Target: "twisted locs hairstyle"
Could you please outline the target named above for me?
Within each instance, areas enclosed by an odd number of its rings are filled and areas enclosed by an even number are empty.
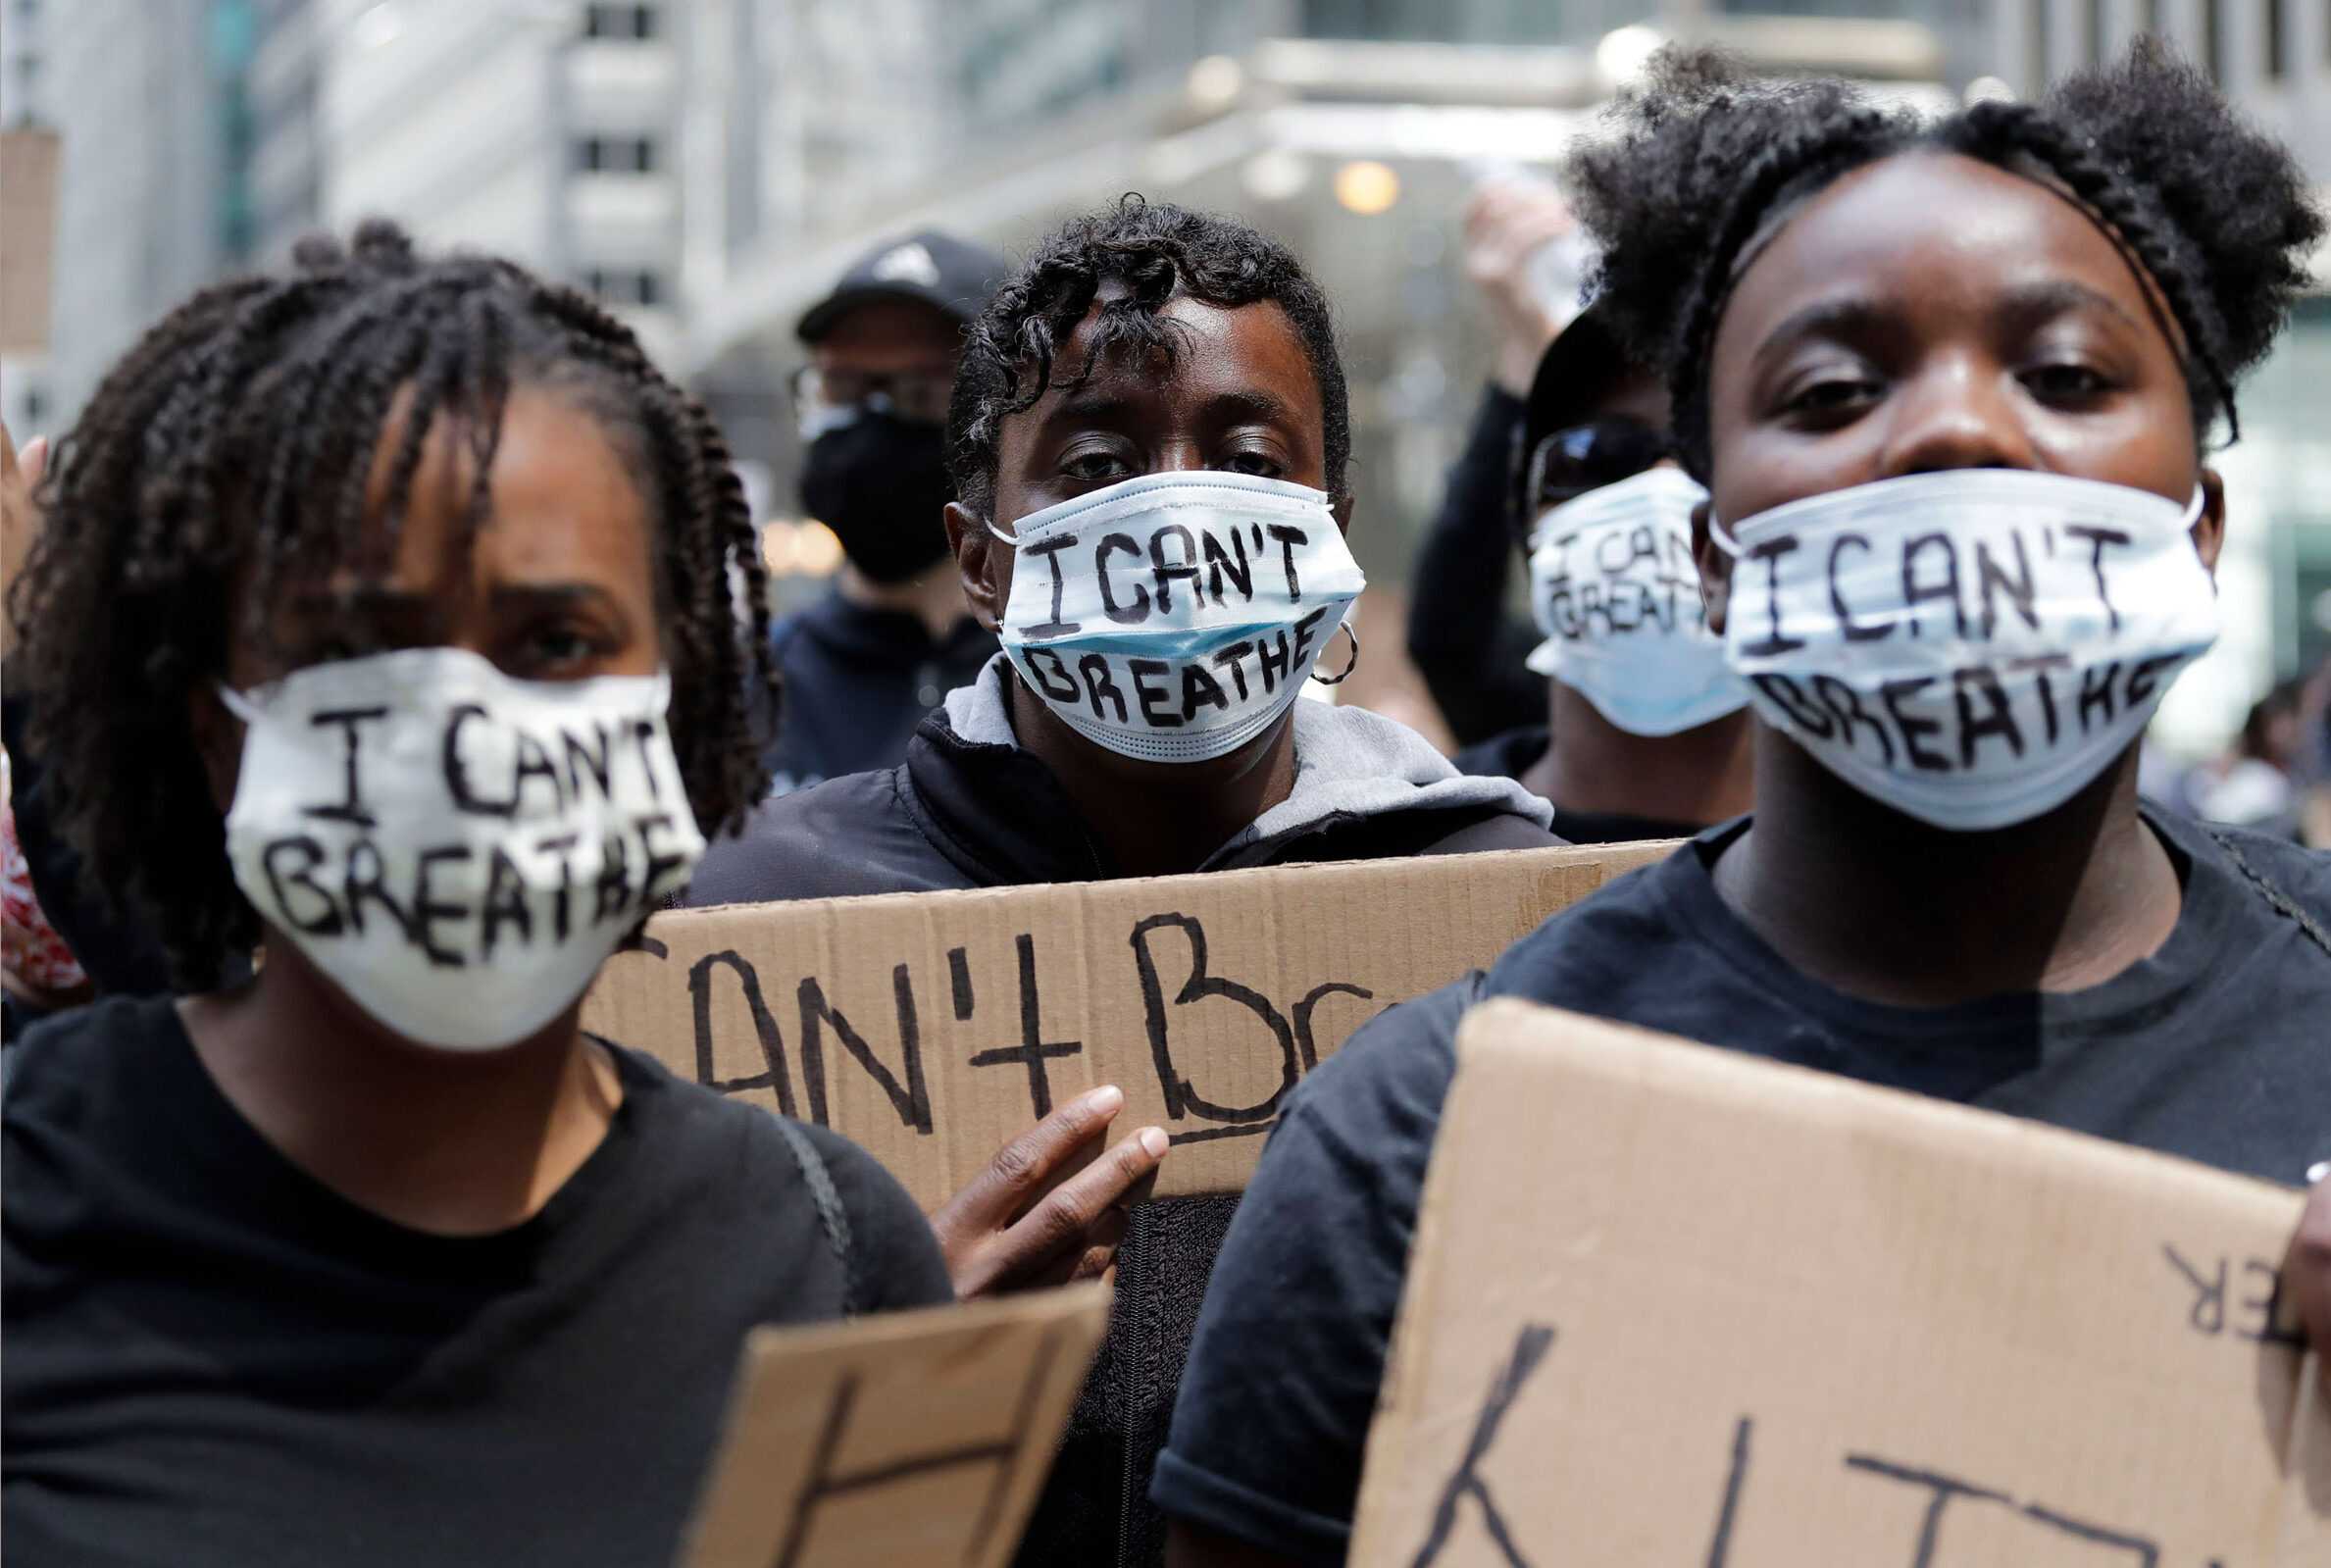
[[[487,519],[489,473],[508,397],[522,383],[550,389],[598,422],[630,464],[653,519],[661,636],[673,679],[672,734],[693,811],[708,833],[735,824],[767,787],[753,725],[773,708],[764,573],[741,485],[709,415],[648,361],[633,332],[583,294],[488,256],[421,257],[393,224],[363,224],[346,249],[324,237],[301,242],[290,270],[205,288],[158,323],[110,373],[54,457],[38,497],[49,519],[16,590],[17,623],[26,629],[20,683],[35,694],[33,739],[58,785],[58,823],[102,897],[152,922],[183,988],[215,986],[223,957],[257,941],[258,920],[235,885],[189,716],[190,695],[222,680],[236,636],[268,643],[271,604],[287,582],[350,565],[369,575],[387,568],[431,422],[449,417],[475,462],[464,547]],[[366,485],[393,411],[397,430],[383,506],[368,513]],[[741,580],[750,625],[738,624],[731,578]]]
[[[1717,51],[1666,49],[1611,112],[1618,134],[1575,152],[1565,172],[1583,221],[1603,248],[1596,283],[1619,329],[1667,378],[1683,462],[1703,482],[1709,474],[1709,358],[1722,308],[1745,261],[1795,206],[1853,169],[1907,151],[1952,152],[2051,183],[2080,203],[2158,290],[2183,352],[2199,442],[2222,414],[2229,441],[2239,434],[2233,383],[2264,355],[2307,278],[2307,255],[2325,229],[2301,170],[2286,148],[2245,124],[2210,83],[2155,38],[2144,36],[2117,63],[2067,76],[2037,102],[1981,102],[1938,120],[1877,104],[1842,80],[1758,81]]]
[[[1125,292],[1103,305],[1089,339],[1087,359],[1075,386],[1113,355],[1171,365],[1177,349],[1172,323],[1158,314],[1177,292],[1208,304],[1232,308],[1266,301],[1278,303],[1292,324],[1317,384],[1324,415],[1323,463],[1330,494],[1343,499],[1351,440],[1347,391],[1327,297],[1289,249],[1242,222],[1126,195],[1113,207],[1073,219],[1044,238],[968,329],[950,403],[947,461],[960,497],[974,513],[991,519],[1002,418],[1031,409],[1051,386],[1055,356],[1069,343],[1104,283],[1122,284]]]

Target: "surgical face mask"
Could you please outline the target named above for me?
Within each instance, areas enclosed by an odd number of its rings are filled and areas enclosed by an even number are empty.
[[[1909,816],[1945,830],[1985,831],[2030,820],[2056,808],[2093,781],[2140,736],[2171,680],[2217,637],[2216,589],[2189,535],[2204,497],[2185,507],[2147,491],[2060,475],[1973,468],[1923,474],[1851,487],[1778,507],[1741,522],[1735,539],[1711,523],[1718,543],[1735,556],[1725,637],[1730,664],[1748,683],[1756,713],[1858,790]]]
[[[1691,545],[1691,513],[1707,492],[1678,469],[1660,465],[1547,510],[1533,531],[1530,564],[1533,611],[1546,639],[1529,657],[1529,668],[1577,690],[1613,726],[1632,734],[1663,737],[1713,722],[1744,707],[1748,694],[1725,663],[1723,643],[1708,631]]]
[[[525,1040],[574,1004],[632,927],[686,883],[703,847],[665,725],[670,676],[607,677],[567,683],[517,682],[466,650],[430,647],[311,666],[266,687],[221,695],[247,727],[226,846],[238,885],[264,919],[373,1018],[406,1039],[450,1050],[489,1049]]]
[[[877,584],[905,582],[937,565],[948,553],[941,512],[954,493],[944,463],[942,429],[902,420],[879,408],[853,408],[830,414],[809,445],[798,490],[806,512],[832,529],[853,566]]]
[[[1209,471],[1150,475],[1128,480],[1020,519],[1010,534],[988,527],[1018,552],[1000,640],[1027,686],[1079,734],[1118,754],[1151,761],[1197,762],[1229,753],[1263,732],[1287,711],[1364,582],[1322,491],[1269,479]]]

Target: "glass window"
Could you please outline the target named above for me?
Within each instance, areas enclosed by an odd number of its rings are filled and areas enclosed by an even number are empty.
[[[656,36],[659,24],[658,10],[654,5],[595,4],[585,6],[584,35],[591,38],[606,39],[645,40]]]

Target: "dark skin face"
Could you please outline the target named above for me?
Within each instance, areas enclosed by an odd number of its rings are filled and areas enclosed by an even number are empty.
[[[1080,387],[1091,313],[1056,359],[1051,384],[1036,406],[1001,422],[993,522],[1007,534],[1023,517],[1136,476],[1215,470],[1261,476],[1327,490],[1324,416],[1316,379],[1291,320],[1273,301],[1226,309],[1177,295],[1159,313],[1179,329],[1171,366],[1105,360]],[[1190,870],[1292,788],[1292,727],[1285,719],[1235,752],[1201,763],[1157,763],[1123,757],[1077,734],[1015,679],[1010,685],[1013,724],[1021,744],[1050,767],[1121,872],[1138,876]],[[982,626],[995,629],[1008,602],[1016,552],[960,504],[949,504],[945,518],[967,600]],[[1351,502],[1346,496],[1334,508],[1339,529],[1348,529]]]
[[[1735,713],[1670,736],[1639,736],[1613,726],[1586,696],[1557,680],[1548,682],[1548,724],[1555,742],[1522,777],[1523,784],[1567,811],[1622,814],[1663,822],[1706,826],[1748,810],[1753,798],[1747,714]],[[1670,403],[1663,384],[1647,372],[1629,368],[1564,417],[1569,426],[1607,420],[1630,420],[1665,434],[1671,430]]]
[[[943,423],[945,390],[951,382],[962,332],[961,326],[931,305],[908,299],[878,299],[859,304],[837,319],[811,347],[811,359],[836,392],[861,394],[868,389],[888,389],[897,397],[898,383],[907,381],[933,383],[938,388],[939,408],[932,423]]]
[[[414,1228],[459,1235],[496,1230],[532,1215],[597,1145],[622,1090],[611,1062],[582,1039],[573,1008],[531,1038],[494,1051],[455,1054],[406,1041],[353,1003],[287,939],[270,932],[258,980],[245,988],[180,1003],[196,1050],[227,1097],[292,1161],[353,1201]],[[286,583],[274,614],[276,649],[243,635],[232,641],[226,681],[244,689],[308,665],[391,648],[453,646],[482,655],[511,677],[543,683],[653,674],[662,662],[651,512],[621,444],[556,394],[521,385],[508,402],[490,481],[490,514],[465,555],[458,523],[472,483],[472,462],[446,420],[432,428],[389,570],[370,582],[343,568],[320,582]],[[195,736],[222,815],[232,802],[243,729],[207,688],[191,698]],[[399,421],[392,415],[373,466],[368,504],[379,516]]]
[[[1720,320],[1710,362],[1712,509],[1732,521],[1800,498],[1918,472],[1996,466],[2065,474],[2146,489],[2182,504],[2202,485],[2205,508],[2192,534],[2204,565],[2215,566],[2224,508],[2218,477],[2202,465],[2180,355],[2158,294],[2101,227],[2065,197],[2031,179],[1956,155],[1911,152],[1854,171],[1807,200],[1746,266]],[[2075,988],[2111,977],[2165,939],[2180,902],[2174,868],[2134,808],[2134,749],[2073,800],[2032,822],[1981,835],[1929,830],[1844,784],[1781,733],[1757,726],[1757,823],[1717,864],[1718,887],[1786,957],[1845,990],[1921,1005],[2011,990]],[[1722,629],[1732,561],[1709,542],[1703,515],[1695,540],[1713,626]],[[2007,914],[1994,895],[2002,885],[2020,890]]]

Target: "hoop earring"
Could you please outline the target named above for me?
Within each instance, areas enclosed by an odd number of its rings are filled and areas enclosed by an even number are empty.
[[[1347,620],[1339,627],[1350,640],[1351,650],[1350,657],[1343,671],[1331,679],[1314,673],[1312,679],[1319,683],[1332,686],[1340,684],[1353,673],[1359,660],[1360,648],[1356,632]]]

